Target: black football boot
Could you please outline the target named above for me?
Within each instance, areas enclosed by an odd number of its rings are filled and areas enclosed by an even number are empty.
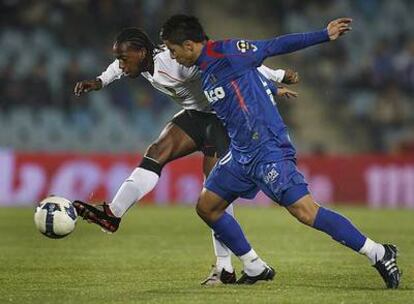
[[[401,274],[402,274],[397,265],[397,261],[398,250],[395,245],[387,244],[383,244],[385,251],[384,257],[381,260],[377,261],[375,265],[373,265],[377,270],[380,274],[384,281],[388,289],[389,288],[394,289],[398,288],[400,280]]]
[[[273,279],[276,274],[276,272],[272,267],[266,266],[266,267],[263,271],[263,272],[256,276],[251,276],[247,275],[244,271],[242,271],[242,275],[236,283],[237,284],[245,284],[250,285],[254,284],[258,281],[266,281],[273,280]]]

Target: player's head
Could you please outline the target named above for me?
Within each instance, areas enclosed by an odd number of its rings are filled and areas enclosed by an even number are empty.
[[[163,41],[171,52],[171,57],[181,64],[188,67],[193,65],[200,54],[204,43],[208,39],[202,26],[196,17],[184,15],[174,15],[167,20],[162,27],[160,35]]]
[[[142,29],[136,28],[125,28],[119,33],[114,42],[113,47],[114,56],[119,60],[119,67],[122,69],[126,76],[134,78],[140,75],[141,72],[148,70],[153,63],[153,55],[155,47],[153,43],[148,36]]]

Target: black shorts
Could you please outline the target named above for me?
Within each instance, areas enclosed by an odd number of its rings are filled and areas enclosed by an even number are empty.
[[[215,114],[202,112],[194,110],[182,110],[174,116],[174,118],[170,121],[181,128],[189,137],[193,139],[197,146],[197,149],[207,156],[214,157],[212,156],[223,157],[228,150],[229,142],[230,142],[225,128]]]

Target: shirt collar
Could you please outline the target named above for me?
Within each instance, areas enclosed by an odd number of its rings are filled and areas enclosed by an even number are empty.
[[[195,63],[197,66],[201,68],[201,67],[203,63],[204,61],[205,63],[206,56],[207,44],[208,46],[211,42],[211,40],[210,41],[209,39],[203,47],[199,57],[197,59]]]

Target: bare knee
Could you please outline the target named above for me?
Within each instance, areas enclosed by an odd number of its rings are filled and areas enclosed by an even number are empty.
[[[302,223],[309,226],[313,226],[314,221],[315,217],[314,213],[312,213],[307,210],[301,210],[294,214],[294,215],[297,220]]]
[[[148,147],[146,151],[145,156],[147,156],[156,160],[158,160],[158,159],[160,155],[160,145],[156,142],[154,142]]]
[[[205,200],[201,200],[199,199],[196,206],[196,211],[200,218],[204,221],[209,224],[215,222],[220,217],[221,213],[216,210],[209,205]]]
[[[204,189],[198,200],[196,207],[196,211],[200,218],[208,224],[216,222],[223,214],[228,205],[225,201],[221,199],[216,195],[211,192],[206,193],[206,190]]]
[[[313,226],[319,207],[319,205],[308,195],[301,199],[297,202],[287,208],[290,213],[300,222],[304,224],[309,226]]]
[[[202,219],[206,222],[208,223],[212,222],[212,212],[211,208],[207,208],[209,207],[199,199],[196,205],[196,212],[199,216]]]
[[[153,142],[147,149],[145,153],[145,156],[155,160],[156,161],[161,165],[164,165],[170,160],[172,151],[171,146],[167,145],[168,144],[157,142]]]

